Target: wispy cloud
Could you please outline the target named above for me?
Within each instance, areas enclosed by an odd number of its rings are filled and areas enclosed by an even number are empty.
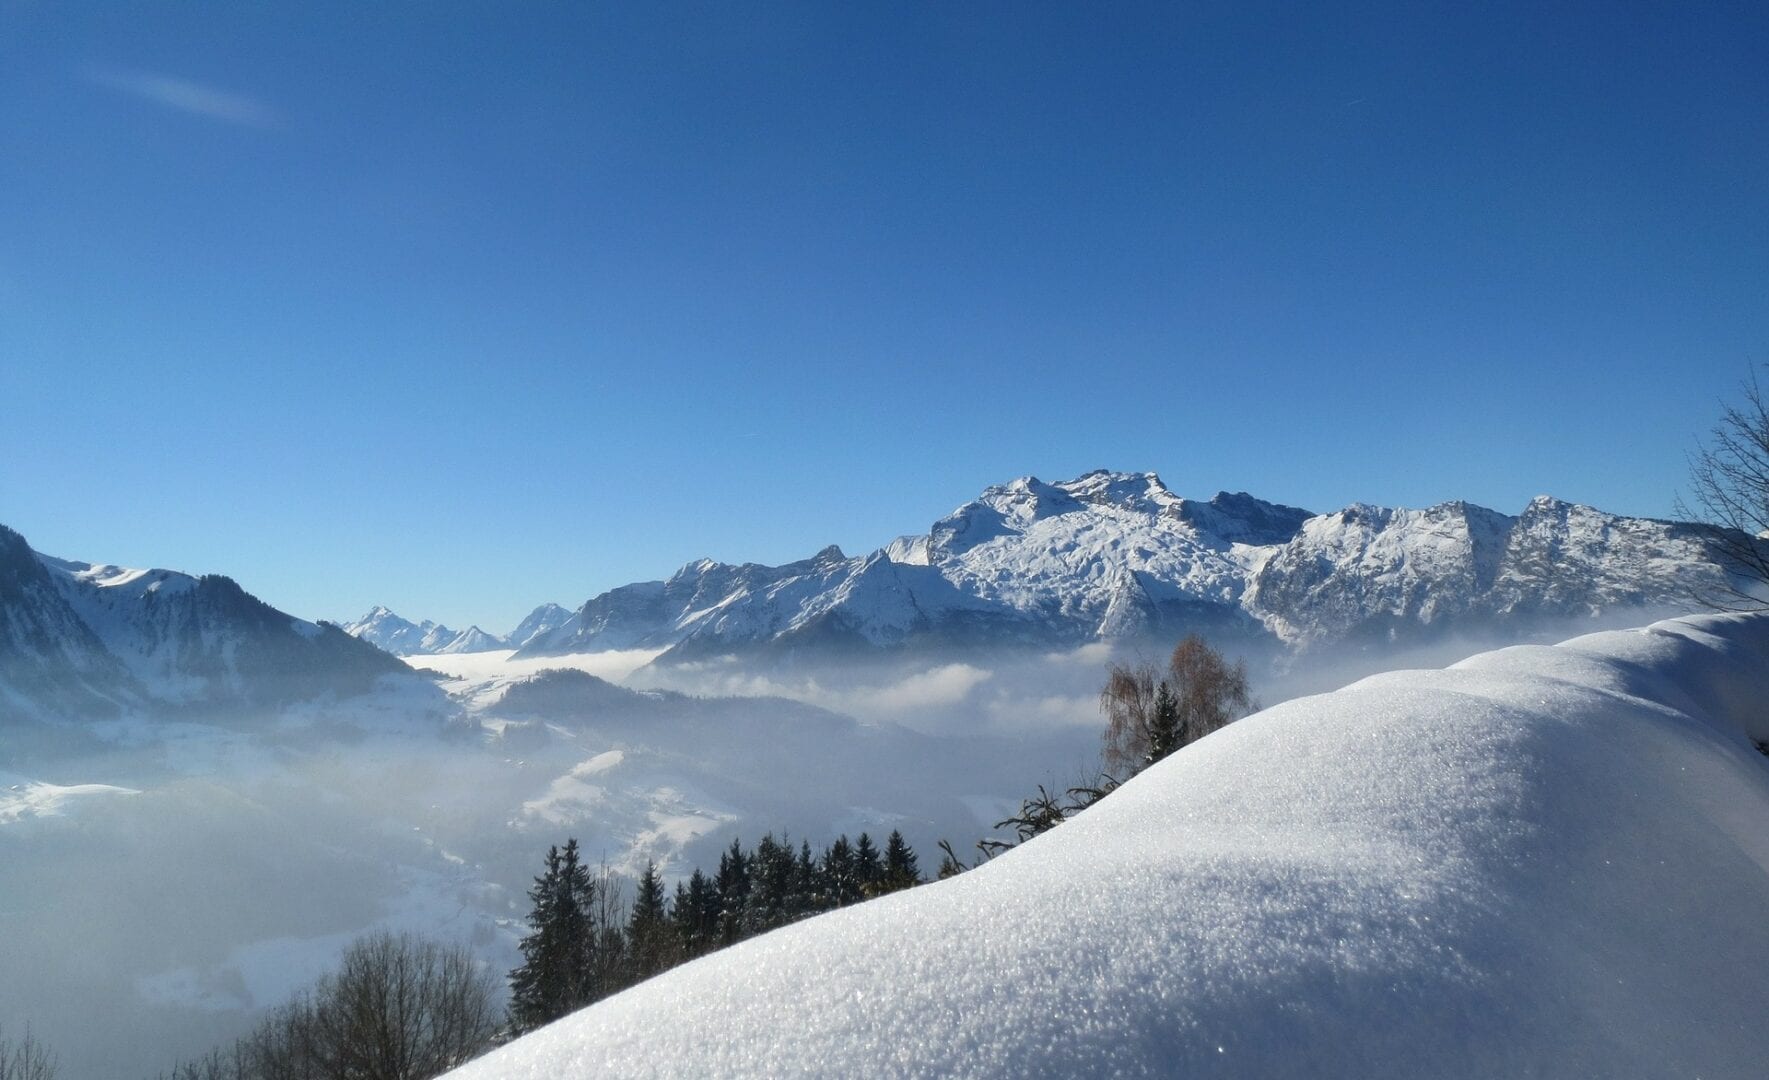
[[[192,115],[227,123],[258,127],[270,126],[276,117],[267,107],[250,98],[173,76],[111,68],[86,67],[80,73],[87,81]]]

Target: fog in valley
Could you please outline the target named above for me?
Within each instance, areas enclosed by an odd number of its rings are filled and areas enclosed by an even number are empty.
[[[1161,658],[1161,642],[1131,648],[1095,643],[1060,651],[994,651],[838,665],[751,666],[726,658],[664,668],[646,651],[510,661],[506,652],[410,658],[412,675],[384,677],[376,693],[324,704],[190,722],[136,719],[28,724],[9,733],[8,771],[0,775],[0,970],[0,1015],[54,1047],[68,1076],[145,1076],[233,1037],[327,970],[349,942],[370,929],[408,930],[468,946],[499,978],[517,963],[530,883],[548,846],[576,836],[589,858],[630,879],[655,858],[670,885],[697,867],[710,871],[734,837],[750,845],[768,831],[821,848],[840,835],[903,833],[931,876],[945,838],[963,855],[1041,784],[1056,790],[1092,779],[1099,772],[1100,692],[1109,664]],[[1266,706],[1392,667],[1440,665],[1507,641],[1466,636],[1419,648],[1246,655],[1255,700]],[[1652,612],[1611,612],[1604,625],[1639,624]],[[1540,641],[1598,627],[1584,623],[1532,633]]]

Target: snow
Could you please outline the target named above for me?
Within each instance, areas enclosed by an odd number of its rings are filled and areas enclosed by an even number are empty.
[[[1059,645],[1095,640],[1141,640],[1214,623],[1220,630],[1292,649],[1367,641],[1427,640],[1448,630],[1522,637],[1521,622],[1539,620],[1542,641],[1567,620],[1619,616],[1622,625],[1686,608],[1689,599],[1722,586],[1724,574],[1707,554],[1699,531],[1685,525],[1617,516],[1542,497],[1515,517],[1456,501],[1416,511],[1358,504],[1325,516],[1224,491],[1205,502],[1177,497],[1154,473],[1095,472],[1053,484],[1029,476],[991,487],[918,535],[902,536],[870,555],[847,559],[836,548],[778,567],[695,561],[666,581],[626,585],[589,600],[577,613],[516,643],[524,656],[640,646],[673,649],[663,663],[691,662],[768,645],[845,645],[856,638],[887,649],[925,641]]]
[[[362,617],[342,624],[344,632],[367,641],[386,651],[399,656],[466,653],[505,649],[508,643],[474,626],[458,632],[429,620],[413,624],[384,606],[377,605]]]
[[[1263,711],[1184,750],[1068,824],[965,875],[791,926],[680,968],[522,1039],[451,1074],[467,1080],[632,1076],[1125,1076],[1344,1077],[1643,1076],[1760,1077],[1769,1042],[1760,1011],[1769,988],[1769,763],[1750,743],[1769,734],[1769,615],[1698,617],[1479,655],[1447,669],[1393,673]]]

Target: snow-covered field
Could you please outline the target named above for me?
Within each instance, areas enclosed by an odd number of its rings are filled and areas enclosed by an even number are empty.
[[[1182,751],[1074,821],[964,876],[809,920],[685,966],[533,1034],[452,1074],[467,1080],[532,1080],[600,1076],[801,1076],[1664,1077],[1761,1078],[1769,1052],[1769,761],[1751,743],[1769,737],[1769,616],[1708,616],[1479,655],[1444,670],[1398,672],[1271,708]]]

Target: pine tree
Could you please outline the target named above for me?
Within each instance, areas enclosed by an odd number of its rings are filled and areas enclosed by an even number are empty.
[[[626,935],[633,981],[643,980],[665,969],[670,963],[666,904],[663,883],[654,861],[648,860],[645,871],[640,880],[628,922]]]
[[[893,830],[888,839],[884,859],[884,875],[881,884],[884,891],[894,891],[911,887],[921,882],[915,852],[906,844],[899,830]]]
[[[743,852],[739,838],[734,838],[729,850],[722,854],[715,884],[720,906],[719,934],[725,944],[733,943],[743,935],[750,890],[750,858]]]
[[[879,852],[867,833],[862,832],[857,840],[854,851],[855,878],[857,886],[864,897],[877,895],[884,871]]]
[[[577,842],[572,838],[563,849],[552,845],[547,853],[545,872],[536,878],[528,894],[531,901],[530,933],[519,942],[524,962],[510,973],[511,999],[509,1007],[511,1026],[518,1032],[528,1031],[577,1009],[593,999],[595,955],[598,944],[592,917],[594,887],[587,868],[580,861]]]
[[[823,910],[817,865],[808,840],[802,840],[794,870],[794,886],[789,915],[793,919],[799,919]]]
[[[843,834],[825,851],[822,862],[825,895],[829,898],[830,906],[841,907],[854,903],[862,898],[856,875],[854,853],[848,838]]]
[[[676,902],[671,913],[671,921],[675,929],[681,955],[686,958],[693,958],[710,951],[715,945],[719,936],[720,914],[720,902],[714,883],[697,868],[688,880],[685,888],[679,884]]]
[[[796,861],[792,850],[786,843],[776,840],[770,831],[757,845],[750,862],[750,890],[746,924],[746,934],[760,933],[788,922],[787,911],[794,884]]]
[[[1144,766],[1151,765],[1161,760],[1179,747],[1182,733],[1178,699],[1168,681],[1162,680],[1156,688],[1148,728],[1148,740]]]
[[[673,955],[682,959],[690,958],[696,954],[692,951],[693,902],[686,882],[678,879],[667,919],[667,928],[672,940]]]

